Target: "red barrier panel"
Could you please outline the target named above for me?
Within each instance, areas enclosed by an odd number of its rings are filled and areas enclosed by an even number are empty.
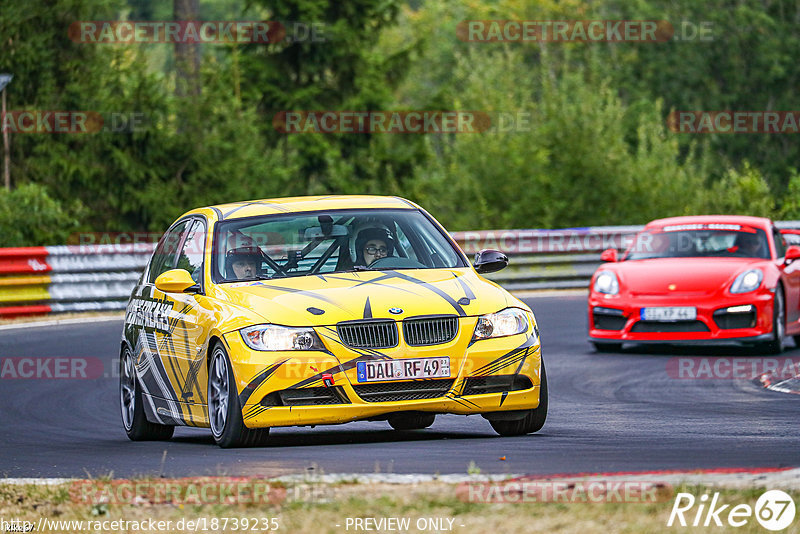
[[[41,246],[39,247],[24,247],[0,248],[0,259],[10,257],[45,257],[48,255],[48,251],[46,247]]]
[[[51,271],[52,267],[47,263],[45,257],[33,257],[29,258],[17,258],[9,260],[4,259],[0,259],[0,274],[16,274],[43,273]]]
[[[30,305],[26,306],[20,306],[0,307],[0,317],[5,318],[11,318],[20,316],[31,315],[46,314],[50,313],[51,309],[50,305]]]
[[[46,247],[17,247],[13,248],[0,248],[0,275],[5,274],[15,274],[44,273],[52,270],[51,266],[47,263],[46,259],[49,253]]]

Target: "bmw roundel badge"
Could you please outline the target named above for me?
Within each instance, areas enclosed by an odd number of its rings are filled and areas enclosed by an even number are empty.
[[[395,315],[403,313],[403,311],[401,308],[393,307],[388,310],[391,314],[395,314]]]

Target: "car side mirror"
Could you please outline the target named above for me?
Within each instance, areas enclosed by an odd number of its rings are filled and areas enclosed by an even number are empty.
[[[155,285],[158,290],[167,293],[195,293],[200,291],[200,286],[192,278],[189,272],[184,269],[173,269],[165,272],[158,276],[155,281]]]
[[[616,249],[610,248],[605,250],[601,254],[601,260],[604,262],[618,262],[618,253]]]
[[[800,258],[800,246],[792,245],[787,248],[784,258],[785,263],[789,263]]]
[[[485,249],[476,253],[473,266],[478,273],[483,274],[495,272],[507,267],[508,263],[508,257],[503,253],[499,251],[490,249]]]

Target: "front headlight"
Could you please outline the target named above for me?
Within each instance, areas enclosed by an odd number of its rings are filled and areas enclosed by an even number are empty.
[[[529,316],[524,310],[517,308],[508,308],[499,312],[484,315],[479,318],[474,331],[473,340],[504,337],[523,333],[527,331],[529,322]]]
[[[619,283],[615,274],[610,271],[601,271],[595,279],[594,286],[594,291],[601,293],[613,295],[619,293]]]
[[[324,346],[314,330],[309,328],[294,328],[275,325],[258,325],[240,329],[241,335],[247,346],[254,350],[263,351],[302,350],[324,350]]]
[[[732,293],[744,293],[752,291],[759,287],[763,279],[763,272],[759,269],[753,269],[740,273],[736,278],[731,286],[730,291]]]

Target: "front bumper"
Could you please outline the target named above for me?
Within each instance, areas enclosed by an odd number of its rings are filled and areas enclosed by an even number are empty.
[[[244,344],[238,331],[224,336],[232,363],[245,425],[250,428],[344,423],[353,421],[380,417],[394,412],[417,411],[466,415],[502,411],[533,409],[539,405],[541,354],[538,338],[532,330],[524,334],[470,343],[469,339],[457,339],[446,345],[419,347],[408,347],[401,344],[394,348],[381,350],[381,355],[392,359],[421,358],[448,355],[451,359],[450,385],[436,393],[434,398],[403,400],[383,400],[392,395],[370,397],[358,394],[357,387],[367,384],[385,385],[387,389],[406,385],[425,386],[418,381],[397,381],[358,383],[356,375],[356,362],[366,359],[373,359],[374,355],[356,351],[331,343],[326,337],[326,347],[335,346],[334,352],[310,351],[265,352],[253,351]],[[476,394],[472,379],[479,378],[503,382],[508,377],[514,377],[512,386],[503,391]],[[305,397],[299,404],[281,405],[290,397]],[[474,328],[474,321],[465,329],[471,333]]]
[[[675,295],[661,296],[608,296],[592,292],[588,302],[589,324],[589,340],[598,343],[606,342],[711,344],[726,343],[756,343],[770,340],[773,327],[773,305],[774,293],[767,290],[739,295],[721,294],[704,297]],[[694,321],[644,321],[641,316],[641,309],[648,307],[669,307],[674,306],[694,306],[698,312]]]

